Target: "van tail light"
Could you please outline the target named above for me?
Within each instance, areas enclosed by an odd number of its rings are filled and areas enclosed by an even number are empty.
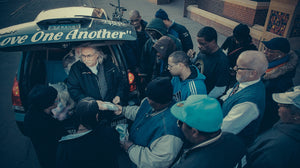
[[[136,91],[136,84],[134,83],[135,81],[135,77],[133,73],[129,72],[128,73],[128,77],[130,88],[130,92],[134,91],[135,89]]]
[[[129,72],[128,74],[129,84],[133,84],[135,77],[133,74],[134,73]]]
[[[12,102],[13,106],[22,106],[22,103],[20,97],[20,93],[19,86],[18,82],[17,77],[15,77],[13,86],[12,91]]]

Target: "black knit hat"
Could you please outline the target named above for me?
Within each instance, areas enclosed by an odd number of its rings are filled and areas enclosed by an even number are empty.
[[[172,100],[173,92],[173,87],[171,83],[170,78],[166,77],[158,77],[154,79],[147,85],[146,92],[146,96],[151,100],[157,103],[161,104],[165,104],[171,101]]]
[[[159,18],[163,20],[169,20],[168,15],[163,9],[160,9],[155,13],[155,17],[158,18]]]
[[[250,30],[248,26],[244,24],[240,24],[238,25],[234,28],[233,33],[234,37],[239,41],[243,39],[248,39],[250,35]]]
[[[56,89],[50,86],[42,85],[38,84],[40,85],[37,85],[32,89],[28,95],[28,99],[27,99],[29,108],[30,107],[32,107],[43,110],[53,105],[57,96],[58,93]]]

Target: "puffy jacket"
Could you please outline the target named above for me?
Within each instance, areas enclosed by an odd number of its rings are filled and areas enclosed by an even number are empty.
[[[275,93],[281,93],[286,91],[292,87],[293,87],[293,79],[295,75],[298,61],[298,57],[294,51],[292,51],[288,54],[289,60],[282,66],[277,67],[271,70],[266,72],[262,80],[265,85],[266,89],[266,106],[264,115],[263,120],[261,124],[260,133],[261,133],[272,127],[279,119],[278,112],[277,113],[278,108],[278,104],[272,99],[272,94]]]

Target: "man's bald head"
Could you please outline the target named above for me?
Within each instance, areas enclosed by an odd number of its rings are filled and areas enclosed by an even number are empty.
[[[268,67],[268,62],[265,56],[265,54],[259,51],[253,51],[251,50],[249,51],[242,52],[238,58],[238,59],[237,63],[239,60],[245,62],[243,63],[247,65],[247,67],[253,69],[257,71],[259,77],[263,75],[264,74]]]
[[[142,29],[141,21],[141,17],[139,11],[135,10],[132,10],[129,12],[130,24],[134,26],[136,31],[141,31]]]
[[[129,17],[140,17],[140,14],[138,10],[131,10],[129,13]]]

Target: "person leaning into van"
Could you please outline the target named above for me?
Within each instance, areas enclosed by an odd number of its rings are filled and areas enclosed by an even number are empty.
[[[68,133],[65,131],[62,123],[53,117],[52,110],[57,107],[58,93],[56,89],[50,86],[42,85],[37,85],[29,92],[27,101],[27,106],[28,108],[24,120],[24,134],[30,138],[33,144],[40,163],[41,167],[46,168],[51,168],[55,167],[56,150],[58,145],[58,141],[62,136]]]
[[[108,59],[106,57],[102,50],[92,46],[81,46],[79,50],[80,56],[80,60],[73,64],[70,70],[69,75],[67,81],[68,90],[71,97],[75,102],[79,102],[80,100],[86,97],[91,97],[97,100],[112,102],[116,104],[121,103],[124,93],[124,84],[122,83],[123,79],[121,74],[117,67]]]
[[[102,121],[102,117],[100,111],[100,107],[95,99],[90,97],[86,97],[77,104],[76,109],[74,114],[77,126],[76,133],[65,136],[61,138],[58,145],[56,163],[56,168],[91,168],[102,167],[111,168],[118,167],[117,159],[117,153],[120,148],[119,145],[119,134],[104,121]]]

